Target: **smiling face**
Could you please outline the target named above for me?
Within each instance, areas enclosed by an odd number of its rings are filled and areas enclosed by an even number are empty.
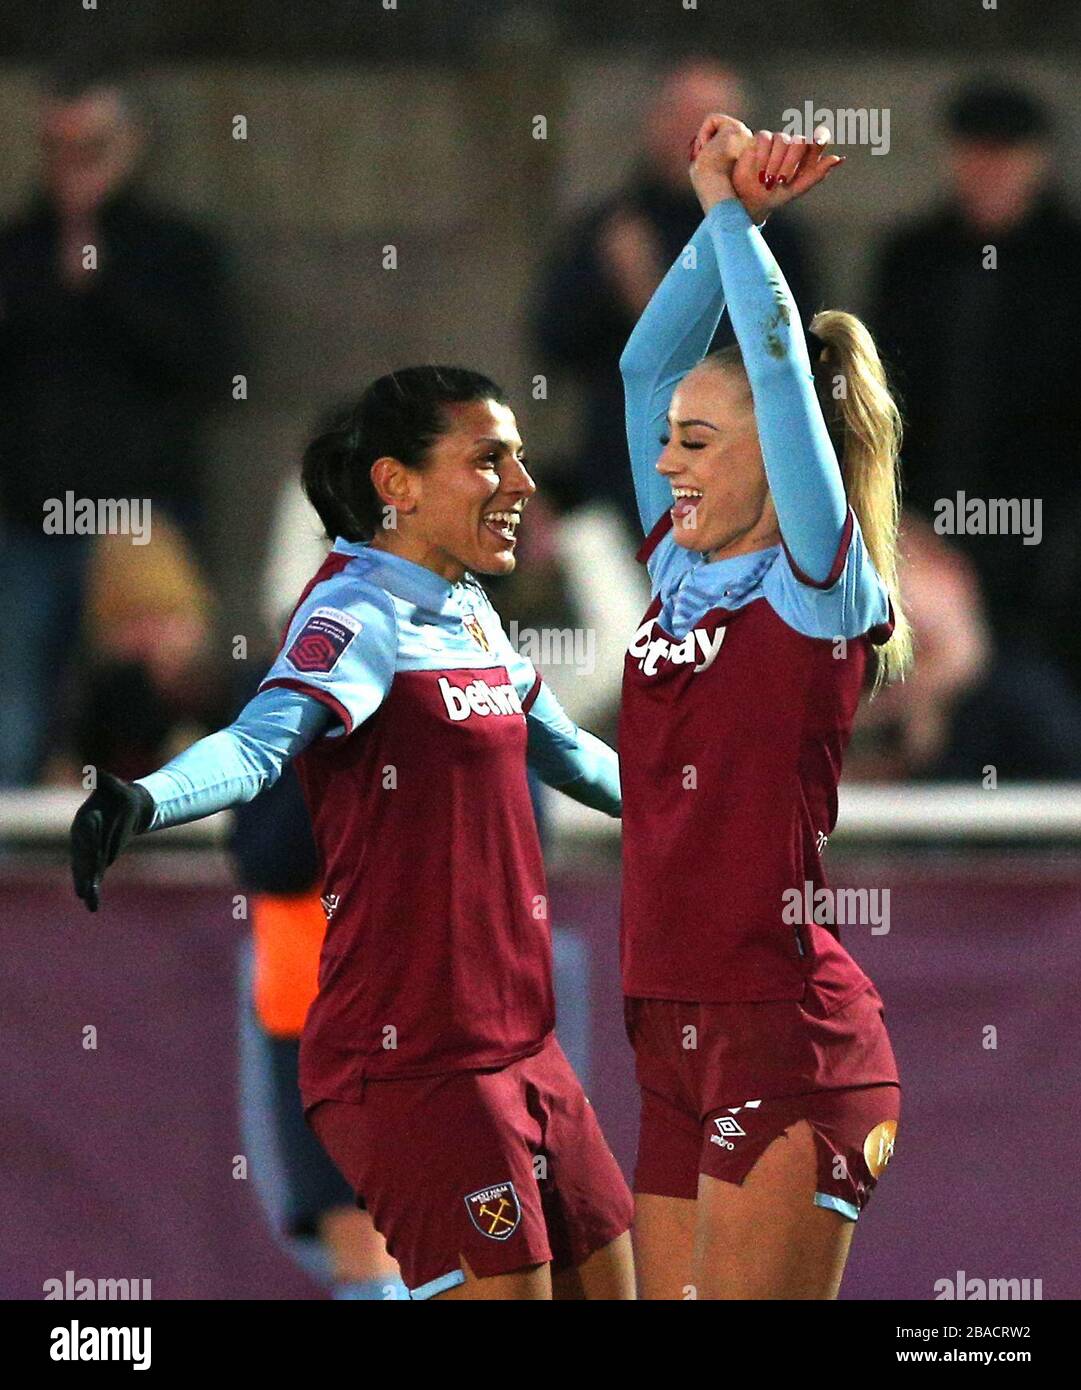
[[[516,534],[523,508],[537,488],[524,465],[523,446],[512,410],[492,399],[444,407],[447,428],[432,445],[423,469],[410,468],[394,458],[380,458],[372,467],[373,484],[385,503],[394,508],[394,526],[378,531],[372,543],[431,569],[453,583],[458,581],[466,570],[495,575],[511,573],[515,566]]]
[[[779,542],[779,529],[766,478],[748,383],[741,372],[707,363],[696,368],[681,381],[672,398],[663,450],[656,467],[673,489],[673,538],[679,545],[717,559],[762,549]]]

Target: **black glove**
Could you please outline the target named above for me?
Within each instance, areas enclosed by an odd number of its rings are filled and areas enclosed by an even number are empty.
[[[124,781],[103,771],[99,776],[98,787],[80,807],[73,821],[70,834],[71,858],[75,892],[92,912],[98,909],[101,880],[105,871],[133,836],[145,830],[151,821],[155,807],[154,800],[145,788]]]

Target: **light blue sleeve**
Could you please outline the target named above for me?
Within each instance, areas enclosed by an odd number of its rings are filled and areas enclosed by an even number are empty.
[[[532,662],[514,648],[485,592],[478,595],[477,612],[494,655],[505,665],[527,715],[527,761],[543,782],[584,804],[614,817],[622,815],[618,759],[616,751],[587,731],[579,729],[567,715],[550,689],[543,683]]]
[[[857,520],[850,511],[852,530],[842,555],[838,553],[836,578],[831,584],[811,585],[798,578],[782,551],[763,579],[763,591],[772,608],[791,627],[807,636],[826,639],[858,637],[890,621],[890,605],[888,593],[871,560]]]
[[[724,311],[725,298],[709,226],[718,213],[716,208],[709,213],[663,279],[636,324],[619,360],[624,384],[627,438],[640,521],[647,536],[672,503],[671,489],[654,467],[662,451],[661,436],[668,433],[667,414],[673,393],[681,378],[706,355]]]
[[[756,422],[768,481],[785,545],[799,570],[814,582],[826,580],[834,568],[848,513],[841,472],[816,395],[806,341],[794,300],[776,262],[759,231],[737,198],[716,204],[707,220],[734,328],[752,390]]]
[[[565,712],[549,688],[542,682],[527,715],[528,744],[527,749],[528,763],[544,782],[583,804],[614,817],[620,817],[622,808],[618,757],[615,750],[587,731],[578,728]]]
[[[195,743],[156,772],[136,780],[154,798],[155,810],[148,829],[154,830],[199,819],[250,800],[277,780],[287,762],[321,735],[335,722],[335,716],[323,703],[297,690],[275,688],[261,691],[247,704],[233,724]]]
[[[397,622],[393,604],[384,590],[352,575],[338,574],[317,585],[294,615],[278,656],[259,689],[278,687],[300,690],[326,705],[337,717],[327,732],[328,738],[347,735],[374,713],[385,697],[394,676],[397,654]]]

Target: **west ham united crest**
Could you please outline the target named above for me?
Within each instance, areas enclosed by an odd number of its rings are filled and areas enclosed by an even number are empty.
[[[484,629],[475,613],[470,612],[463,615],[463,624],[476,643],[486,652],[491,649]]]
[[[464,1199],[472,1223],[484,1236],[501,1241],[508,1239],[518,1228],[521,1218],[521,1208],[513,1183],[505,1182],[469,1194]]]

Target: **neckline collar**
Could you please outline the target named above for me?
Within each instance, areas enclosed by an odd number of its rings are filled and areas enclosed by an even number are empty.
[[[739,598],[753,587],[773,562],[779,550],[778,544],[763,549],[710,561],[700,557],[699,563],[693,566],[689,573],[690,581],[696,591],[703,586],[710,594],[722,589],[724,598]]]
[[[367,576],[397,596],[438,612],[459,586],[452,583],[428,568],[388,551],[376,548],[367,542],[352,542],[338,537],[333,546],[334,552],[354,557],[364,563]]]
[[[759,550],[743,553],[714,560],[707,560],[700,554],[695,569],[700,572],[704,570],[720,579],[726,579],[771,562],[780,548],[779,543]]]

